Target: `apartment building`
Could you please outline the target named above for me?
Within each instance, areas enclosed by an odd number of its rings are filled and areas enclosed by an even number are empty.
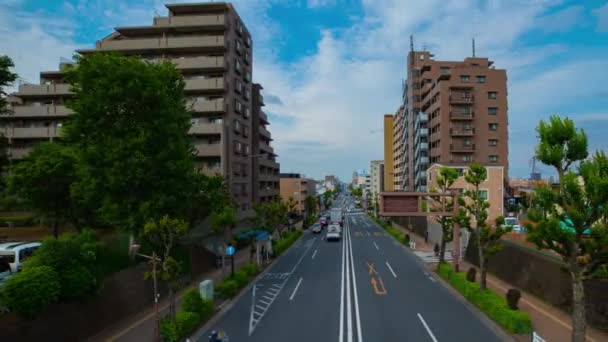
[[[384,160],[372,160],[370,163],[370,186],[369,190],[372,195],[376,195],[380,194],[383,190],[384,166]]]
[[[287,202],[291,197],[296,203],[296,209],[299,214],[305,214],[305,199],[309,196],[316,196],[316,182],[312,179],[306,178],[298,173],[280,173],[280,196],[283,202]]]
[[[261,109],[256,119],[253,114],[254,105],[263,106],[262,95],[253,100],[252,71],[252,37],[231,3],[215,3],[167,4],[168,16],[155,16],[150,26],[117,27],[111,34],[96,43],[95,48],[76,51],[83,55],[101,52],[114,52],[142,58],[151,61],[172,61],[183,74],[188,105],[193,113],[191,130],[197,157],[197,166],[203,173],[223,175],[228,182],[241,217],[251,214],[252,204],[260,200],[267,200],[278,195],[277,183],[278,165],[275,160],[276,155],[270,145],[271,138],[266,126],[269,122]],[[72,95],[63,79],[61,71],[45,71],[40,74],[40,84],[26,84],[21,86],[11,99],[14,115],[3,119],[2,133],[9,138],[11,159],[22,159],[36,142],[56,139],[60,136],[62,121],[71,113],[65,106],[65,101]],[[260,169],[264,171],[263,175],[256,175]]]
[[[429,51],[412,51],[408,53],[407,68],[407,79],[403,87],[403,141],[394,141],[395,150],[403,151],[404,155],[402,170],[395,164],[395,172],[403,171],[402,182],[395,181],[395,185],[401,184],[403,191],[427,191],[427,181],[426,172],[430,165],[437,163],[448,165],[467,165],[474,161],[487,166],[502,166],[505,171],[504,176],[507,180],[508,158],[507,78],[505,69],[494,69],[493,62],[486,58],[470,57],[460,61],[436,61]],[[400,121],[395,118],[395,133],[400,129]],[[395,152],[396,159],[401,152]]]
[[[268,202],[279,199],[280,184],[279,183],[279,165],[275,159],[276,155],[271,145],[272,137],[268,128],[269,122],[267,116],[262,110],[264,103],[262,92],[263,87],[255,82],[252,87],[252,149],[253,153],[252,158],[252,178],[253,198],[254,202],[261,203]]]
[[[383,119],[384,131],[384,166],[383,187],[383,191],[391,192],[395,190],[394,181],[394,136],[394,116],[391,114],[385,114]]]

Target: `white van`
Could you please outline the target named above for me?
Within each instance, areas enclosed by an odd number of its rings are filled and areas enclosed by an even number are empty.
[[[33,255],[34,251],[40,247],[41,243],[39,242],[12,242],[0,244],[0,259],[4,260],[9,263],[10,268],[13,273],[20,271],[23,263],[26,259]]]

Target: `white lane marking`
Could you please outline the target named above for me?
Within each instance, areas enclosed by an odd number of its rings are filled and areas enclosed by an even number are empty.
[[[347,241],[346,246],[347,252],[346,275],[347,299],[346,303],[347,311],[347,330],[348,336],[347,342],[353,342],[352,318],[351,297],[350,274],[351,274],[350,265],[348,258],[350,258],[349,253],[349,239],[348,239],[350,228],[350,222],[346,228],[346,239]]]
[[[268,299],[268,300],[272,300],[272,298],[265,295],[264,295],[261,297]]]
[[[294,297],[303,279],[302,277],[301,277],[298,282],[292,294],[289,299],[292,300],[293,300]]]
[[[318,250],[315,250],[312,256],[312,259],[314,259],[316,255]]]
[[[386,262],[386,264],[392,274],[396,279],[397,277],[397,276],[392,268],[388,262]]]
[[[341,280],[340,303],[340,316],[339,323],[340,321],[339,328],[339,342],[343,342],[344,340],[343,332],[344,308],[344,291],[345,293],[344,285],[345,271],[344,273],[345,267],[345,247],[346,239],[343,239],[342,244],[342,253],[341,276]]]
[[[262,310],[265,310],[269,307],[265,307],[258,304],[254,305]]]
[[[356,318],[357,332],[358,342],[363,342],[361,323],[360,317],[357,286],[356,278],[356,274],[354,266],[354,259],[352,245],[352,241],[350,231],[350,224],[349,226],[348,234],[349,244],[350,256],[351,268],[353,280],[353,284],[354,290],[353,288],[355,307],[355,314]]]
[[[427,324],[424,319],[421,315],[422,314],[418,313],[418,317],[422,323],[433,341],[433,342],[437,342],[437,340]]]
[[[374,245],[377,250],[379,250],[379,248],[377,244],[375,243],[377,242],[373,242]],[[368,233],[369,235],[369,232]]]
[[[263,303],[267,305],[270,305],[271,303],[265,301],[260,299],[259,302]]]
[[[309,250],[312,246],[316,240],[316,237],[307,241],[308,245],[308,246],[298,261],[294,266],[290,272],[290,274],[293,274],[296,269],[302,261],[304,257]]]
[[[268,289],[267,292],[271,292],[271,290],[273,295],[274,295],[280,291],[278,290],[272,289]]]
[[[271,286],[279,289],[283,287],[282,286],[278,284],[274,284]]]
[[[429,278],[432,282],[436,282],[436,281],[433,277],[429,276]]]

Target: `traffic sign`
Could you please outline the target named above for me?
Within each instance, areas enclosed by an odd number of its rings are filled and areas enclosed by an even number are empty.
[[[232,256],[235,252],[235,247],[233,246],[228,246],[226,249],[226,253],[228,256]]]

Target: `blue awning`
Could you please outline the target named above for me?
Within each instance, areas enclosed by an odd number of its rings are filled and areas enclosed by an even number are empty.
[[[252,230],[247,232],[243,233],[238,236],[239,239],[246,239],[250,238],[254,236],[256,241],[259,241],[267,237],[269,234],[267,231],[263,230]]]

